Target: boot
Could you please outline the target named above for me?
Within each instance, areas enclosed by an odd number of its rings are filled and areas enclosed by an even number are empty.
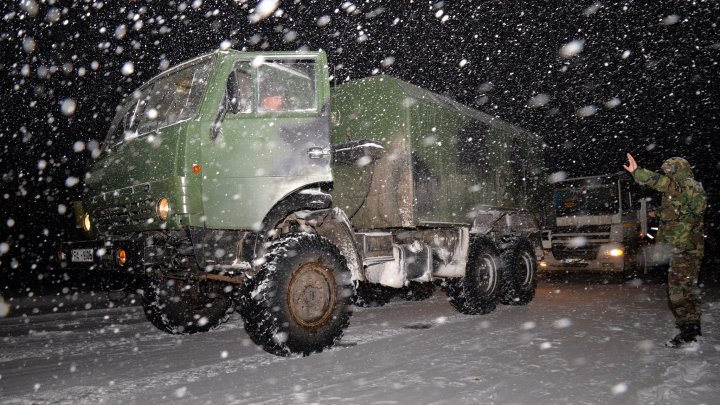
[[[689,345],[694,342],[697,342],[697,337],[702,335],[700,323],[689,323],[676,326],[680,329],[680,333],[678,334],[672,339],[666,343],[666,347],[680,348],[685,347]]]

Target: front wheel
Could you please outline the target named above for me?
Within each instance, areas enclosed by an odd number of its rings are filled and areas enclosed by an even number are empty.
[[[447,292],[450,298],[450,302],[459,312],[472,315],[491,313],[496,307],[496,302],[500,288],[498,267],[499,263],[497,250],[493,242],[486,238],[473,236],[470,242],[465,276],[461,280],[449,280]]]
[[[352,303],[359,307],[381,307],[391,300],[394,293],[393,289],[379,284],[371,283],[365,281],[361,281],[356,283],[353,296],[352,297]]]
[[[221,284],[209,281],[203,282],[193,282],[177,279],[166,279],[152,278],[146,282],[142,294],[142,302],[144,311],[148,320],[159,329],[170,334],[190,334],[200,332],[205,332],[227,321],[233,309],[233,300],[223,289]]]
[[[253,341],[274,355],[308,354],[321,351],[334,345],[342,336],[351,315],[349,308],[352,291],[350,284],[350,274],[345,259],[328,239],[314,234],[296,233],[283,236],[272,243],[265,256],[265,262],[253,280],[249,282],[243,295],[241,311],[247,332]]]
[[[434,293],[435,285],[433,282],[420,282],[412,281],[400,290],[400,297],[405,300],[410,301],[420,301],[428,299],[432,297]]]

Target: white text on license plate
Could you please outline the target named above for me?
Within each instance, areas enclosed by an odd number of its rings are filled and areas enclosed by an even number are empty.
[[[93,249],[72,249],[71,254],[71,262],[93,262]]]

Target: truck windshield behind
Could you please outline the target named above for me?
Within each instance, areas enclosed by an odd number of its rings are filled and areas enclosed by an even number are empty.
[[[105,148],[108,148],[139,136],[193,117],[197,114],[207,86],[211,59],[204,59],[166,75],[160,76],[127,99],[119,108],[108,135]]]
[[[573,182],[565,182],[561,183],[554,193],[554,205],[557,216],[580,215],[607,215],[617,213],[619,209],[617,183],[604,183],[597,180],[601,179],[589,179]]]

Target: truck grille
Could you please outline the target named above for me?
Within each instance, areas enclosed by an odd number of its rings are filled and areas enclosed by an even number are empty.
[[[552,238],[552,254],[557,260],[572,259],[580,259],[588,261],[594,260],[597,258],[599,246],[610,241],[611,225],[589,225],[585,226],[564,226],[553,229]]]
[[[96,220],[96,224],[99,230],[105,232],[117,227],[142,225],[147,224],[148,220],[154,216],[154,201],[150,198],[145,198],[140,200],[126,203],[121,205],[107,207],[100,210],[95,214]]]
[[[610,233],[611,229],[611,225],[597,225],[575,226],[558,226],[553,229],[553,233],[562,234],[592,233]]]
[[[566,227],[559,227],[553,230],[552,235],[553,245],[576,245],[577,240],[582,238],[582,243],[590,245],[595,244],[606,243],[610,241],[610,236],[611,230],[610,225],[600,225],[598,226]]]
[[[552,252],[553,256],[556,260],[573,259],[580,259],[590,261],[597,259],[598,250],[596,246],[587,247],[581,248],[573,248],[566,246],[560,246],[554,245],[552,248]]]

